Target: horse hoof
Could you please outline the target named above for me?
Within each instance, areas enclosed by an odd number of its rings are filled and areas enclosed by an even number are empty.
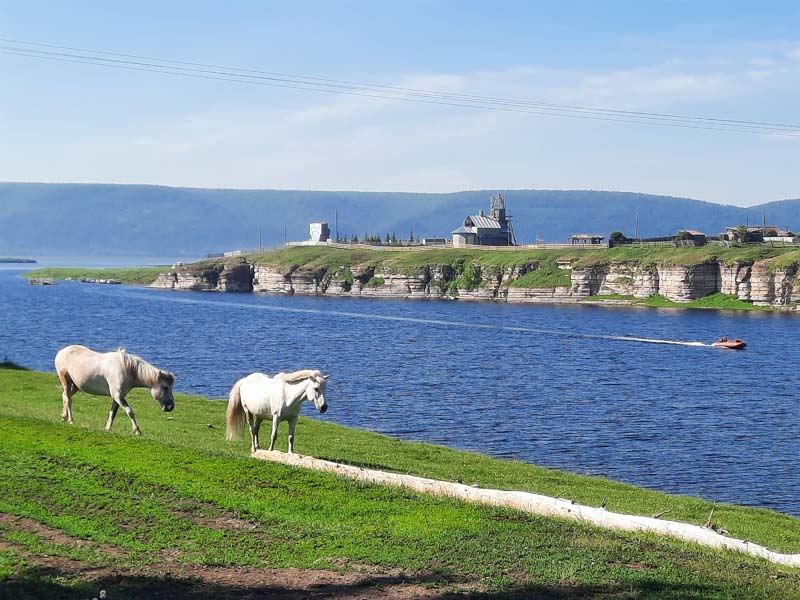
[[[142,434],[140,430],[136,430],[132,433],[137,436],[141,436]]]

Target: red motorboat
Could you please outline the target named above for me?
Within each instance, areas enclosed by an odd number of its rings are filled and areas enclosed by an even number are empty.
[[[726,337],[712,344],[716,347],[729,349],[736,350],[740,350],[746,348],[746,342],[740,339],[728,340]]]

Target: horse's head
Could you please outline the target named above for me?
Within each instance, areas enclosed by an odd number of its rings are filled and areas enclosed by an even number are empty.
[[[171,412],[174,408],[174,399],[172,389],[175,380],[175,376],[171,373],[163,370],[159,370],[159,374],[155,384],[151,388],[151,394],[161,407],[164,412]]]
[[[328,376],[318,372],[309,379],[306,393],[307,399],[314,403],[315,406],[320,413],[325,413],[327,410],[327,404],[325,400],[324,393],[326,388]]]

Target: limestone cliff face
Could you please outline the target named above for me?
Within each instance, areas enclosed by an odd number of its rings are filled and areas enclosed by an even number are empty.
[[[250,265],[243,257],[217,263],[177,266],[169,272],[160,274],[152,286],[157,288],[241,292],[255,292],[362,297],[486,300],[526,303],[541,302],[575,302],[590,296],[614,294],[644,298],[659,294],[674,302],[687,302],[720,292],[757,305],[788,307],[800,302],[800,272],[797,265],[776,268],[770,261],[724,263],[713,261],[690,265],[666,265],[628,261],[606,262],[577,267],[568,261],[560,262],[558,267],[570,271],[570,285],[541,288],[517,287],[514,282],[541,267],[536,261],[510,266],[491,266],[434,264],[405,269],[400,271],[370,264],[347,267],[296,267],[285,269],[262,265]]]
[[[797,278],[798,272],[796,265],[781,268],[773,269],[769,263],[757,262],[751,267],[750,286],[750,299],[755,305],[768,306],[785,306],[800,301],[800,282]]]
[[[751,285],[752,263],[741,263],[737,262],[732,264],[720,265],[720,291],[725,294],[733,295],[737,296],[740,300],[747,301],[751,301]]]
[[[717,292],[721,289],[719,268],[719,264],[715,262],[686,266],[658,266],[658,293],[670,300],[677,302],[689,302]]]
[[[190,265],[177,266],[166,273],[161,273],[150,287],[169,289],[238,292],[252,292],[252,277],[253,267],[242,258],[222,263],[202,266]]]

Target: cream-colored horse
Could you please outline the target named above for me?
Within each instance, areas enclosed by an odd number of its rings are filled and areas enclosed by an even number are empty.
[[[324,396],[328,377],[317,370],[303,370],[291,373],[279,373],[272,378],[261,373],[253,373],[235,383],[230,393],[227,411],[227,439],[231,440],[241,434],[244,428],[245,419],[249,424],[251,435],[251,450],[254,452],[259,449],[258,435],[261,422],[269,416],[272,420],[271,440],[269,450],[273,451],[277,436],[279,422],[288,421],[289,432],[288,441],[288,452],[292,454],[295,429],[302,403],[306,399],[312,402],[320,413],[326,412],[327,406]]]
[[[70,345],[59,351],[55,358],[55,365],[63,390],[62,396],[63,406],[61,420],[73,424],[71,405],[72,396],[79,391],[94,395],[113,397],[106,430],[111,429],[117,411],[120,405],[131,420],[134,434],[142,434],[133,412],[125,398],[130,390],[137,387],[150,388],[151,394],[166,413],[174,410],[174,400],[172,389],[175,379],[172,373],[155,367],[139,357],[128,353],[123,349],[105,353],[99,353],[80,345]]]

